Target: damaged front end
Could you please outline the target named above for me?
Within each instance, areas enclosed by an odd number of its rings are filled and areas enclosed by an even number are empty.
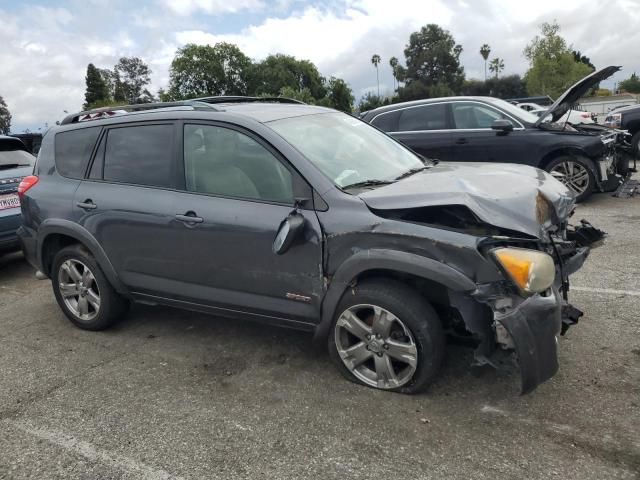
[[[572,127],[580,132],[599,135],[604,147],[602,155],[597,165],[600,174],[599,185],[601,191],[610,191],[614,190],[623,182],[630,172],[636,172],[636,159],[631,141],[632,136],[628,131],[611,128],[596,124],[581,124]]]
[[[462,234],[474,242],[477,259],[462,261],[462,250],[452,257],[443,251],[441,244],[435,249],[436,259],[462,272],[475,282],[475,289],[458,291],[448,289],[446,302],[434,297],[429,298],[442,318],[449,336],[475,347],[474,364],[498,366],[496,359],[502,351],[515,352],[520,367],[523,393],[531,392],[536,386],[552,377],[558,369],[557,350],[557,336],[562,335],[582,317],[582,312],[568,302],[569,277],[581,268],[592,248],[602,245],[605,233],[583,220],[571,226],[570,221],[575,209],[575,200],[565,186],[543,171],[517,165],[462,164],[450,165],[439,164],[422,177],[417,175],[405,181],[361,194],[362,198],[377,217],[392,221],[434,228],[456,235]],[[427,287],[424,294],[431,295]]]
[[[541,383],[551,378],[558,371],[557,348],[557,336],[565,334],[569,327],[577,323],[584,313],[567,301],[570,288],[569,276],[581,268],[592,249],[602,244],[605,233],[583,220],[577,225],[559,224],[549,232],[547,237],[538,243],[537,248],[553,258],[555,273],[552,284],[545,290],[531,294],[514,287],[511,282],[482,285],[472,295],[474,300],[489,306],[492,314],[492,338],[484,334],[476,351],[476,363],[496,365],[491,359],[498,349],[514,351],[517,357],[521,374],[521,394],[529,393]],[[483,247],[488,254],[503,245],[513,245],[512,239],[501,239],[496,242],[489,238]]]

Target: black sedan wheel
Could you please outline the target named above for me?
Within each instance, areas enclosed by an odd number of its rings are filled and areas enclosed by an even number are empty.
[[[564,156],[555,159],[547,166],[547,170],[552,176],[560,181],[568,187],[576,197],[576,201],[581,202],[590,196],[595,186],[595,178],[589,160],[579,157],[574,157]]]

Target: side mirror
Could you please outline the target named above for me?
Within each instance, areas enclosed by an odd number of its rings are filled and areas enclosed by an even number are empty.
[[[296,211],[292,211],[281,223],[273,243],[273,252],[278,255],[280,255],[286,252],[302,232],[304,228],[305,219],[302,214],[301,214]]]
[[[507,133],[511,131],[513,131],[513,124],[509,121],[505,119],[498,119],[493,122],[491,128],[496,131],[500,133]]]

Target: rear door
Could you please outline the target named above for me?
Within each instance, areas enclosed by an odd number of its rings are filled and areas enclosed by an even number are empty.
[[[87,179],[83,180],[76,192],[73,205],[76,221],[86,228],[99,242],[123,283],[133,290],[157,294],[167,294],[171,291],[170,280],[182,266],[176,262],[176,251],[180,243],[180,237],[173,227],[176,178],[175,124],[171,122],[120,125],[106,129],[101,136]]]
[[[452,130],[452,124],[448,104],[444,102],[436,102],[422,105],[407,107],[392,111],[383,113],[374,118],[370,123],[382,129],[416,152],[426,157],[447,161],[453,160],[453,145],[455,134]]]
[[[314,210],[300,209],[305,221],[304,237],[282,255],[276,255],[272,248],[279,226],[294,208],[294,198],[312,198],[311,188],[281,155],[260,138],[245,130],[227,124],[185,123],[184,128],[184,190],[177,195],[175,212],[179,221],[174,223],[175,235],[181,238],[181,246],[177,251],[180,267],[179,294],[196,302],[230,310],[235,310],[308,323],[317,322],[322,294],[322,254],[321,229]]]

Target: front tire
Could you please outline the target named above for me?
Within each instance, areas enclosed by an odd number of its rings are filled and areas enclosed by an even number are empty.
[[[561,156],[552,160],[547,166],[546,171],[567,186],[575,196],[577,202],[581,202],[587,199],[595,189],[596,183],[592,162],[586,158],[578,156]]]
[[[405,393],[416,393],[426,389],[438,373],[444,356],[445,340],[440,320],[431,305],[412,288],[394,280],[367,280],[345,292],[338,306],[328,340],[329,354],[340,371],[348,380],[379,389]]]
[[[61,249],[54,257],[51,273],[52,285],[55,297],[60,307],[69,320],[80,328],[94,331],[106,329],[122,317],[128,308],[128,302],[115,291],[107,279],[94,258],[82,245],[73,245]]]

